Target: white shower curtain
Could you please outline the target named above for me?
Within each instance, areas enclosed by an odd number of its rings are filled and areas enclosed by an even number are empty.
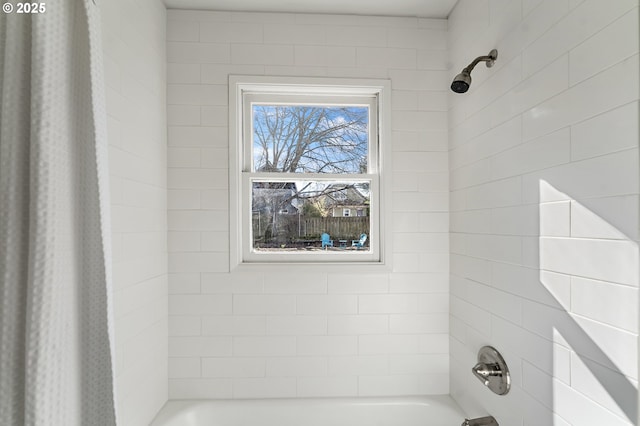
[[[46,2],[45,12],[35,15],[0,12],[0,425],[28,425],[59,426],[115,425],[112,330],[110,310],[110,268],[108,179],[106,141],[106,120],[103,89],[99,12],[92,0],[58,0]]]

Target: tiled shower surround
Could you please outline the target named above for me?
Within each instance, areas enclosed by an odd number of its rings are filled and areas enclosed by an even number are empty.
[[[638,1],[460,1],[449,18],[449,45],[453,76],[474,57],[497,47],[500,53],[494,69],[476,68],[470,91],[464,96],[451,95],[449,126],[451,197],[451,394],[471,414],[491,412],[504,425],[636,425],[637,405],[638,263],[638,74]],[[489,392],[469,372],[481,344],[491,344],[500,349],[512,371],[513,389],[503,398]]]
[[[231,398],[448,394],[449,271],[447,109],[446,21],[429,19],[185,11],[168,11],[168,201],[170,294],[169,299],[169,392],[171,398]],[[273,75],[391,79],[392,93],[392,148],[391,166],[393,215],[387,221],[393,232],[391,253],[393,269],[383,271],[322,268],[269,270],[244,273],[229,270],[228,179],[228,74]]]
[[[166,88],[166,10],[157,0],[109,0],[98,2],[101,14],[104,69],[109,148],[109,168],[111,195],[111,219],[113,254],[113,304],[115,324],[115,367],[117,406],[120,426],[138,426],[147,424],[168,399],[167,360],[168,307],[167,242]]]
[[[636,423],[637,403],[639,140],[638,0],[460,0],[447,20],[333,15],[280,14],[170,10],[165,13],[155,0],[140,0],[132,17],[129,1],[102,1],[114,213],[114,267],[119,405],[123,426],[147,424],[167,398],[234,398],[451,394],[470,416],[494,415],[502,426],[576,425],[628,425]],[[245,272],[229,271],[228,74],[383,79],[391,81],[391,218],[391,269],[268,269]],[[479,347],[488,344],[499,348],[512,371],[513,387],[504,398],[491,393],[470,373]],[[496,47],[500,53],[493,69],[477,65],[469,92],[460,96],[449,91],[450,80],[473,59]]]

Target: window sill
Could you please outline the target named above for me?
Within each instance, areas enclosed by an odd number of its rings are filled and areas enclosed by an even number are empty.
[[[264,271],[273,272],[303,272],[307,273],[311,272],[324,273],[388,273],[393,271],[390,262],[326,262],[270,262],[244,262],[231,267],[231,272],[260,272]]]

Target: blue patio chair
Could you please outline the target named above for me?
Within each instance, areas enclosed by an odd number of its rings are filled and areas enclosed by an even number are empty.
[[[330,239],[330,235],[326,233],[324,233],[321,235],[322,247],[324,249],[326,249],[326,247],[334,247],[333,240]]]
[[[358,249],[363,248],[365,243],[367,239],[367,234],[363,233],[362,233],[359,240],[352,240],[352,247],[356,247],[356,249]]]

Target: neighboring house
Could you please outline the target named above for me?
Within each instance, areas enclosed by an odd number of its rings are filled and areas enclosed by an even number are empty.
[[[329,215],[333,217],[364,217],[368,216],[369,200],[367,196],[363,194],[357,186],[353,185],[341,185],[337,184],[331,186],[324,201],[329,211]]]
[[[273,243],[280,244],[287,240],[294,231],[291,226],[290,218],[299,215],[299,209],[293,204],[297,204],[296,195],[297,192],[295,183],[258,182],[253,185],[252,194],[252,227],[254,235],[254,241],[260,241],[263,243]]]
[[[278,184],[278,187],[273,187],[273,183],[266,183],[262,184],[256,183],[253,189],[253,204],[252,209],[255,215],[257,213],[270,216],[275,213],[279,215],[297,215],[299,212],[297,207],[292,203],[296,203],[295,193],[297,192],[295,183]]]
[[[332,217],[367,217],[367,206],[359,205],[350,205],[348,206],[340,206],[332,208],[331,213]]]

